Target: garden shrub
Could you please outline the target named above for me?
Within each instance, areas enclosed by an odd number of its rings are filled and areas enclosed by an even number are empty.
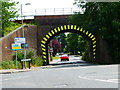
[[[45,62],[44,61],[41,57],[35,56],[33,57],[32,58],[31,64],[34,66],[41,66],[45,65]]]
[[[26,52],[26,59],[31,59],[31,66],[41,66],[46,65],[46,61],[44,60],[39,56],[37,56],[36,50],[32,49],[27,49]],[[13,60],[5,61],[0,62],[0,69],[16,69],[16,52],[14,52],[13,55]],[[17,57],[18,65],[18,69],[21,69],[22,67],[22,65],[21,60],[24,59],[24,50],[19,50],[21,51],[17,51]],[[28,62],[26,62],[26,67],[28,67]]]
[[[1,69],[15,69],[16,67],[14,61],[2,61],[0,64]]]
[[[32,49],[27,49],[26,52],[26,59],[31,59],[31,65],[34,66],[42,66],[47,64],[45,62],[41,57],[37,56],[36,50]],[[24,50],[21,50],[17,52],[17,56],[18,54],[17,59],[20,63],[23,58],[24,60]],[[16,53],[14,53],[13,55],[13,59],[15,62],[16,57]],[[26,63],[26,64],[28,68],[28,63]]]
[[[34,56],[36,56],[36,50],[32,49],[27,49],[26,52],[26,59],[30,59]],[[24,59],[24,50],[19,50],[21,51],[17,51],[17,60],[20,61],[23,59]],[[16,53],[13,53],[13,59],[15,62],[16,57]]]
[[[0,62],[0,69],[16,69],[16,61],[8,60],[10,61],[4,61]],[[21,69],[22,67],[20,61],[18,61],[18,69]]]
[[[88,59],[89,57],[88,56],[89,52],[87,51],[85,52],[83,52],[82,55],[82,60],[86,61],[90,61]]]

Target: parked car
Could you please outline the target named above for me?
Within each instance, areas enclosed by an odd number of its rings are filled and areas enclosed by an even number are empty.
[[[67,54],[63,55],[60,56],[61,61],[69,61],[69,58]]]

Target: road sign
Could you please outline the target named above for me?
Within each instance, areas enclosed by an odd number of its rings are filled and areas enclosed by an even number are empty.
[[[21,44],[19,43],[14,43],[16,44],[12,44],[12,50],[21,50],[22,48],[21,49]]]
[[[15,37],[14,39],[14,43],[26,43],[26,39],[21,37]]]
[[[23,59],[20,61],[31,61],[31,59]]]
[[[50,52],[53,52],[53,48],[50,48]]]
[[[28,48],[28,44],[26,43],[22,43],[21,46],[23,48]]]

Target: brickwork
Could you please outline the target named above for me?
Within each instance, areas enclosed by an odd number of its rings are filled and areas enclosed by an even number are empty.
[[[71,15],[55,15],[57,16],[53,15],[49,15],[51,16],[35,16],[34,18],[36,23],[40,25],[61,25],[68,24],[68,17]]]
[[[3,60],[11,60],[12,58],[12,53],[15,52],[11,50],[11,44],[14,43],[14,38],[17,37],[22,37],[22,27],[21,27],[17,29],[6,36],[2,38],[1,37],[0,44],[2,45],[2,49],[0,50],[2,50],[2,54],[0,54],[1,55],[0,60],[0,61]],[[35,48],[36,50],[37,46],[37,38],[36,40],[37,34],[37,27],[35,26],[27,26],[29,27],[24,27],[26,40],[29,46],[29,48]]]
[[[98,36],[97,42],[98,40],[97,47],[97,57],[96,55],[97,59],[96,58],[97,61],[95,62],[106,63],[114,63],[112,60],[112,58],[109,51],[108,45],[105,40],[104,40],[100,37]]]

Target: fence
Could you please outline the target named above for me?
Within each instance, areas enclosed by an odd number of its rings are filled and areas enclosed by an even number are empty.
[[[35,15],[36,16],[40,16],[51,15],[67,15],[74,14],[76,12],[80,12],[80,8],[42,8],[40,9],[36,9],[33,11],[27,12],[23,12],[23,15],[24,19],[33,19]],[[17,20],[21,19],[21,16],[15,17],[17,18]]]

